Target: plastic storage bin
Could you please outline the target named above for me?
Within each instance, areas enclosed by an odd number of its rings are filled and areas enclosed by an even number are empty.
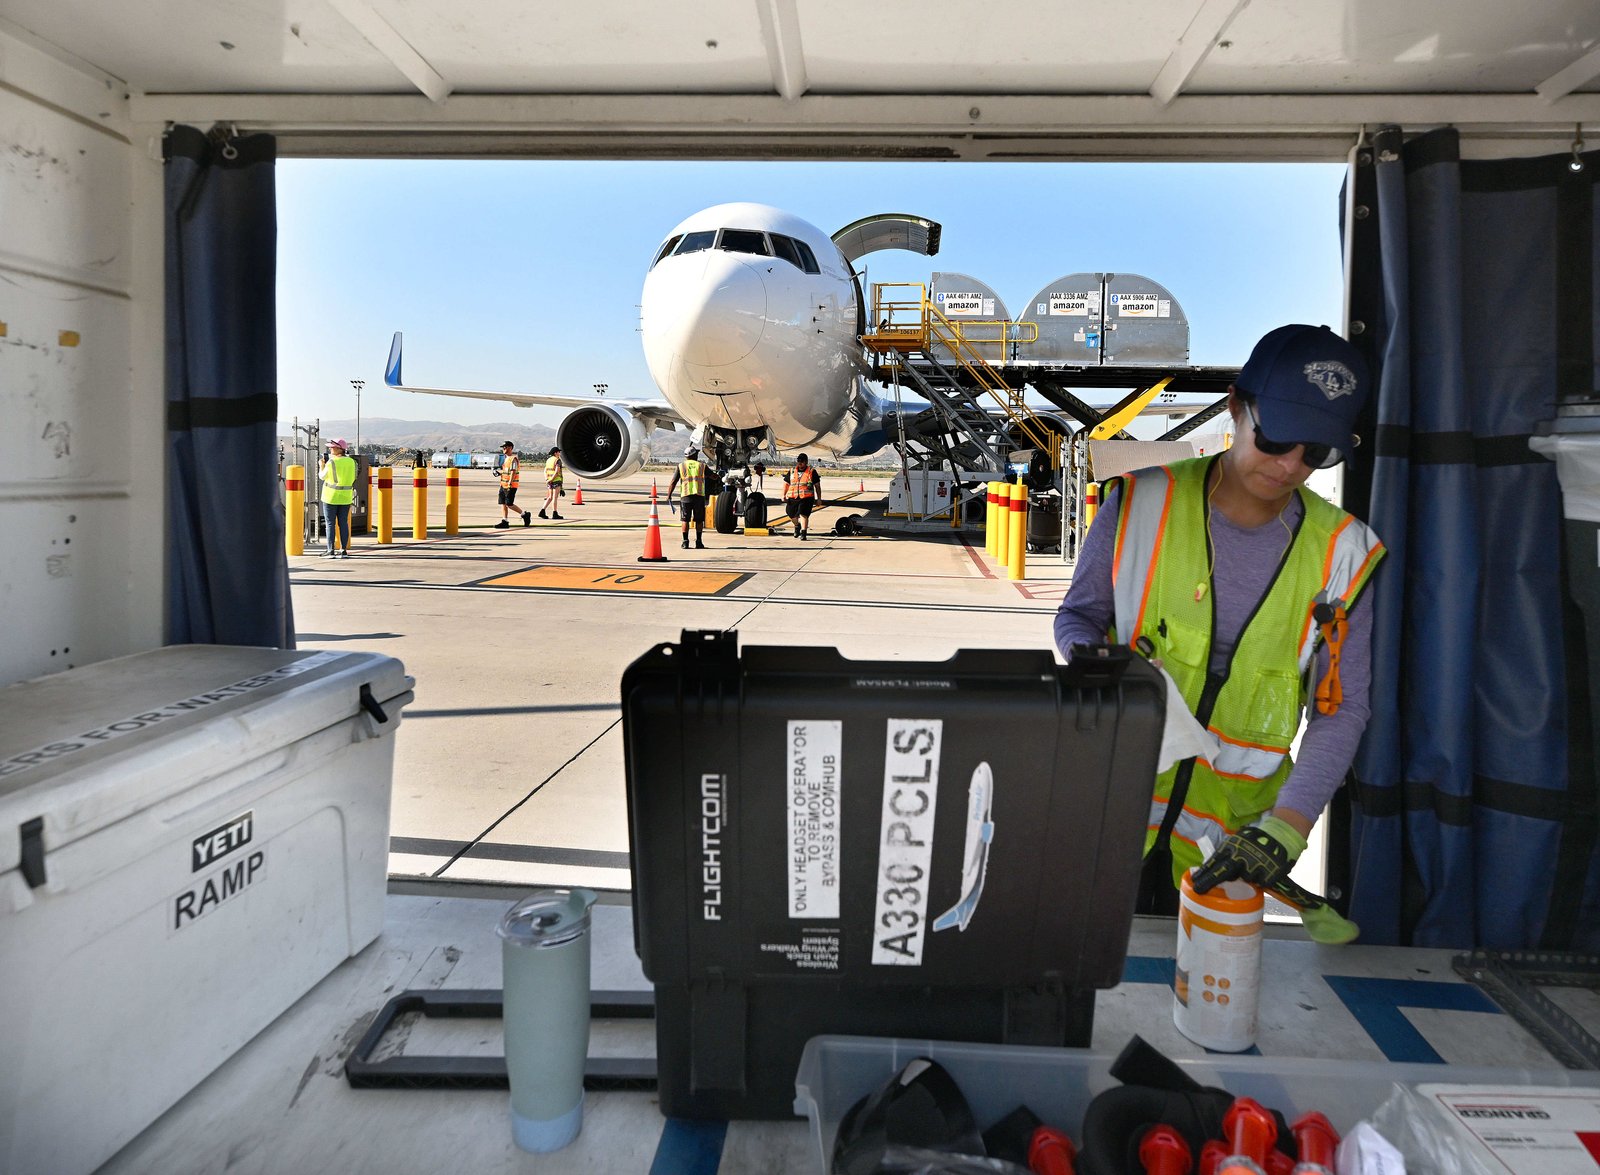
[[[396,659],[372,654],[193,646],[164,648],[0,689],[0,965],[8,1009],[0,1021],[0,1171],[67,1175],[96,1168],[382,929],[394,732],[413,685]]]
[[[1062,667],[1045,651],[964,651],[943,663],[855,662],[822,648],[738,648],[733,633],[685,633],[682,644],[659,646],[630,666],[622,681],[637,949],[655,991],[660,1104],[666,1115],[781,1119],[791,1113],[791,1077],[807,1038],[827,1033],[890,1034],[1029,1044],[1088,1044],[1096,991],[1121,982],[1166,697],[1155,670],[1126,654]]]
[[[1093,1096],[1118,1084],[1108,1073],[1116,1055],[1075,1049],[998,1046],[923,1040],[820,1036],[806,1043],[795,1080],[794,1113],[809,1118],[816,1172],[827,1175],[838,1126],[850,1108],[918,1056],[931,1058],[950,1072],[970,1105],[980,1129],[986,1129],[1021,1104],[1078,1140],[1084,1112]],[[1230,1056],[1175,1060],[1177,1064],[1200,1083],[1252,1098],[1293,1118],[1311,1109],[1323,1112],[1342,1135],[1387,1100],[1393,1083],[1449,1082],[1453,1084],[1572,1086],[1600,1089],[1600,1072]]]

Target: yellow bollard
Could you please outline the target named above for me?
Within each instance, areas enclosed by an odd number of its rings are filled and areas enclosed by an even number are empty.
[[[1011,485],[1008,572],[1008,580],[1021,580],[1025,578],[1028,491],[1025,485]]]
[[[997,483],[997,528],[995,558],[1004,564],[1008,557],[1011,519],[1010,510],[1010,483],[1003,481]]]
[[[378,469],[377,492],[379,501],[378,518],[378,544],[393,544],[393,467],[385,466]]]
[[[304,522],[305,466],[296,464],[287,466],[285,470],[285,551],[288,556],[299,556],[304,554]]]
[[[996,555],[997,541],[997,483],[990,480],[987,484],[987,493],[985,523],[985,552],[992,557]]]
[[[445,534],[453,535],[458,534],[460,485],[459,480],[459,469],[453,465],[446,469],[445,480]]]
[[[413,499],[413,539],[424,540],[428,537],[427,528],[428,470],[426,466],[417,466],[412,469]]]
[[[1098,511],[1100,499],[1098,482],[1090,482],[1085,486],[1083,509],[1083,524],[1085,534],[1092,524]]]

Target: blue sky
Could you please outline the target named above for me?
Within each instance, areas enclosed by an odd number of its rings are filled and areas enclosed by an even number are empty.
[[[920,281],[934,271],[964,272],[993,286],[1018,318],[1038,289],[1067,273],[1107,271],[1144,274],[1169,288],[1190,320],[1192,363],[1239,364],[1264,331],[1291,320],[1340,325],[1342,278],[1336,213],[1343,166],[1322,164],[663,163],[620,162],[283,160],[278,163],[278,302],[280,418],[350,419],[356,412],[350,379],[363,378],[362,417],[556,424],[562,411],[388,392],[381,380],[391,332],[405,330],[407,381],[447,386],[585,394],[605,382],[613,395],[655,396],[639,343],[637,302],[646,267],[671,226],[711,204],[745,199],[784,207],[830,232],[862,216],[884,211],[915,212],[943,223],[942,248],[935,258],[891,251],[866,257],[869,281]]]

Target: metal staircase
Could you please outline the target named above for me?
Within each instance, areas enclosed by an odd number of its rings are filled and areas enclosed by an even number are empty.
[[[907,424],[907,433],[954,468],[1005,468],[1010,450],[1020,444],[1049,452],[1053,465],[1059,458],[1052,432],[1024,401],[1024,389],[1011,387],[991,360],[1004,362],[1013,344],[1031,342],[1038,336],[1036,323],[993,320],[955,321],[929,302],[924,283],[882,283],[873,285],[873,328],[861,336],[864,347],[895,362],[932,406]],[[901,360],[917,358],[915,365]]]

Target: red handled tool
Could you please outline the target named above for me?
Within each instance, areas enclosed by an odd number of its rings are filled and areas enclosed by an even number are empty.
[[[1189,1146],[1177,1131],[1166,1125],[1158,1125],[1151,1128],[1144,1136],[1139,1145],[1138,1156],[1146,1175],[1189,1175],[1191,1168],[1191,1152]]]
[[[1235,1100],[1224,1117],[1224,1129],[1230,1153],[1217,1165],[1217,1175],[1266,1175],[1267,1153],[1273,1149],[1277,1136],[1276,1122],[1272,1115],[1253,1099],[1242,1097]]]
[[[1048,1126],[1038,1126],[1031,1137],[1028,1150],[1028,1167],[1036,1175],[1075,1175],[1076,1148],[1064,1132]]]
[[[1333,1175],[1339,1136],[1325,1116],[1313,1110],[1303,1115],[1291,1125],[1291,1131],[1297,1142],[1299,1160],[1293,1168],[1291,1175]]]

